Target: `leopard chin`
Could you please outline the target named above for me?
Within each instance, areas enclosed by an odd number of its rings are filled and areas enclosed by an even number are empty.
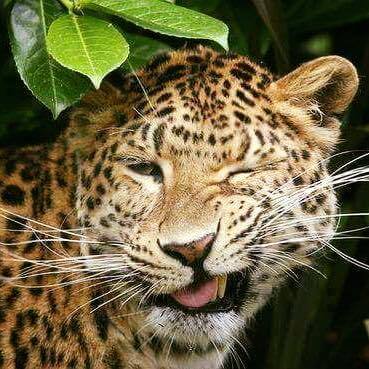
[[[214,350],[224,351],[238,336],[245,326],[245,320],[240,314],[234,311],[214,313],[203,313],[189,314],[179,310],[171,308],[159,307],[153,307],[147,316],[146,320],[155,334],[157,346],[165,348],[166,343],[172,346],[166,348],[169,352],[177,356],[186,355],[190,353],[202,355],[212,352]]]
[[[252,275],[247,270],[209,278],[204,275],[195,279],[193,283],[182,289],[173,293],[152,296],[145,304],[149,312],[146,317],[146,322],[155,337],[155,345],[175,356],[193,354],[203,356],[215,351],[223,352],[238,342],[240,335],[249,321],[264,302],[266,298],[272,291],[272,286],[267,292],[264,288],[263,293],[256,293],[253,289]]]

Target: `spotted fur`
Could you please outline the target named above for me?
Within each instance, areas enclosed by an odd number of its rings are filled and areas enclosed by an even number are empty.
[[[125,77],[118,88],[107,85],[87,96],[71,115],[69,127],[54,144],[31,148],[1,150],[0,190],[1,219],[0,367],[20,369],[41,368],[112,369],[207,369],[219,367],[244,327],[286,277],[296,267],[311,268],[319,242],[301,242],[296,235],[326,234],[325,239],[333,232],[336,201],[326,162],[339,137],[339,124],[336,116],[344,111],[356,92],[358,82],[355,69],[347,60],[335,56],[315,59],[279,80],[263,67],[242,56],[218,53],[208,48],[198,47],[162,55],[153,60],[145,69]],[[210,233],[216,234],[216,239],[203,264],[204,271],[211,276],[243,271],[248,277],[243,299],[237,309],[223,313],[191,315],[169,307],[155,307],[148,304],[149,296],[173,292],[193,282],[194,270],[166,252],[160,245],[189,243]],[[146,175],[135,171],[135,164],[155,163],[158,173]],[[317,189],[305,196],[298,195],[315,184]],[[307,221],[318,215],[319,221]]]

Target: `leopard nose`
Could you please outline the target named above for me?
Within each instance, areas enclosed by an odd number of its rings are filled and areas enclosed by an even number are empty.
[[[215,238],[215,234],[208,234],[200,239],[184,244],[179,244],[173,243],[162,245],[159,244],[162,250],[168,255],[180,261],[185,265],[191,265],[202,260],[202,261],[206,258],[210,251]]]

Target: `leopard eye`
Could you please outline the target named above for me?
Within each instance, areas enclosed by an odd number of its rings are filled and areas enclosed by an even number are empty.
[[[147,176],[151,176],[156,182],[161,183],[163,182],[163,173],[159,165],[156,164],[151,162],[140,162],[142,163],[138,163],[127,165],[128,168],[136,173],[140,175]]]
[[[278,169],[278,164],[282,163],[286,161],[286,157],[278,160],[268,163],[251,168],[242,168],[231,171],[228,174],[228,178],[239,174],[244,174],[257,173],[274,170]]]
[[[255,172],[256,169],[251,169],[251,168],[249,169],[244,169],[236,170],[229,172],[228,177],[230,177],[240,174],[247,174]]]

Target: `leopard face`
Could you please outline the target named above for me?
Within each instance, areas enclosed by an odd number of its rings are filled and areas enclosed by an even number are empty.
[[[107,86],[85,100],[85,105],[73,114],[70,139],[80,144],[76,157],[79,169],[77,200],[78,217],[86,235],[99,242],[84,244],[82,252],[87,255],[97,255],[109,275],[121,277],[123,281],[111,294],[116,303],[131,304],[135,309],[144,311],[146,329],[156,334],[156,342],[165,342],[170,338],[175,347],[205,352],[215,345],[222,351],[232,343],[247,322],[295,268],[309,268],[314,262],[314,254],[333,232],[336,202],[327,168],[327,160],[339,136],[339,124],[335,116],[346,108],[356,92],[357,80],[355,69],[347,60],[337,57],[320,58],[304,65],[278,80],[266,69],[241,56],[218,54],[208,48],[193,49],[162,55],[137,74],[124,77],[120,91]],[[92,257],[86,264],[91,271],[97,270]]]

